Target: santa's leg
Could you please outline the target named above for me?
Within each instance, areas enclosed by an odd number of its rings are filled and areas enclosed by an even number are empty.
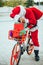
[[[34,47],[35,59],[37,61],[39,61],[40,57],[39,59],[39,47],[38,36],[38,30],[37,30],[33,32],[31,32],[32,39],[34,46]]]

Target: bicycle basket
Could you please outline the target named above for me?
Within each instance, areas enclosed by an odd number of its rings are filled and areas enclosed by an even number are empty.
[[[14,29],[10,31],[9,32],[9,38],[10,36],[11,31],[12,33],[12,38],[15,38],[20,37],[20,31],[24,29],[24,27],[23,23],[18,23],[14,24]]]

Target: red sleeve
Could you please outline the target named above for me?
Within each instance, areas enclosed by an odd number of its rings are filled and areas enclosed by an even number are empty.
[[[30,8],[33,12],[35,16],[36,20],[40,19],[43,14],[43,12],[38,9],[34,7]]]
[[[26,16],[29,21],[29,24],[31,24],[27,27],[32,28],[34,24],[35,26],[36,24],[36,20],[34,14],[31,9],[27,9]]]
[[[29,19],[30,25],[27,27],[32,28],[35,24],[36,26],[36,20],[34,15],[33,12],[30,12]]]

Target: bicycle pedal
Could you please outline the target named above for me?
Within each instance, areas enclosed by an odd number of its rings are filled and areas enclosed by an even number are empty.
[[[28,55],[30,55],[32,52],[34,48],[34,46],[32,45],[29,46],[28,45],[26,50]]]
[[[21,54],[22,56],[25,51],[22,46],[21,50]]]

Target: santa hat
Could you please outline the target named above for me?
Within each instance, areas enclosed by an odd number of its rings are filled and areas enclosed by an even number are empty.
[[[10,15],[11,18],[18,17],[19,18],[23,16],[23,14],[24,16],[26,12],[25,7],[24,7],[20,5],[18,6],[13,9],[11,14]]]
[[[24,17],[26,16],[22,16],[22,17],[25,21],[25,23],[29,23],[29,20]]]
[[[19,4],[20,9],[19,16],[21,16],[21,17],[25,15],[26,13],[25,7],[24,7],[20,5]]]

